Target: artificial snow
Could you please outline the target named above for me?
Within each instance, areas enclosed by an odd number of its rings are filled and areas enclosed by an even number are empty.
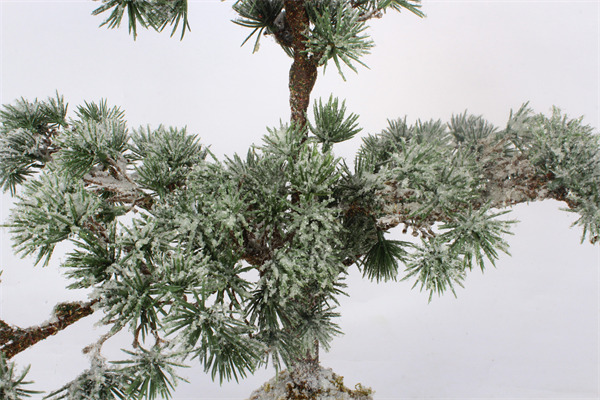
[[[280,373],[251,394],[248,400],[294,400],[298,399],[307,400],[372,400],[372,390],[357,383],[355,390],[348,389],[343,383],[343,377],[337,375],[329,368],[319,367],[319,371],[297,369],[292,372],[285,370]]]

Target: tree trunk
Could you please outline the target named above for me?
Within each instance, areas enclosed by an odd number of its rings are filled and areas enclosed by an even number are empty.
[[[305,42],[310,23],[305,0],[284,0],[286,24],[292,37],[291,46],[293,50],[294,58],[289,75],[290,104],[291,114],[290,120],[293,127],[297,129],[297,133],[307,136],[307,113],[310,102],[310,95],[313,89],[318,75],[317,62],[307,54]],[[319,369],[319,342],[315,340],[314,349],[308,352],[305,358],[297,360],[291,370],[291,375],[295,382],[304,381],[307,373],[316,373]]]
[[[284,3],[286,14],[286,22],[292,36],[292,47],[294,54],[294,60],[289,73],[290,106],[291,110],[291,123],[301,132],[305,133],[305,129],[307,124],[306,114],[310,103],[310,95],[315,84],[318,73],[317,69],[318,65],[314,58],[309,56],[306,51],[306,33],[309,28],[309,18],[305,6],[305,0],[285,0]]]

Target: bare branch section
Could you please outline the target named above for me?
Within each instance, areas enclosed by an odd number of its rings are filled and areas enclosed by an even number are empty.
[[[360,22],[364,22],[373,18],[377,19],[382,18],[383,14],[381,10],[379,9],[374,9],[360,15],[358,18],[359,23]]]
[[[307,125],[306,113],[308,109],[310,101],[310,95],[316,81],[318,73],[317,68],[318,66],[317,61],[306,52],[306,35],[309,29],[309,18],[304,0],[285,0],[284,4],[286,12],[285,16],[287,24],[292,35],[292,46],[294,54],[294,61],[291,67],[289,77],[290,102],[291,112],[291,121],[301,133]]]
[[[9,359],[39,342],[55,334],[73,324],[83,318],[90,315],[95,311],[93,307],[99,300],[95,299],[85,303],[75,302],[58,303],[54,309],[52,320],[41,325],[30,327],[25,329],[7,324],[6,322],[0,320],[0,350]]]

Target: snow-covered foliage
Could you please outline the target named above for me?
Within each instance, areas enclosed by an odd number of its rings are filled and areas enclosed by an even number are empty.
[[[598,206],[600,202],[600,144],[599,137],[593,133],[593,129],[589,126],[584,125],[581,118],[572,120],[555,108],[551,116],[538,115],[530,117],[530,122],[524,135],[523,145],[528,147],[528,155],[538,174],[549,178],[548,191],[556,198],[566,201],[572,211],[578,213],[580,217],[575,224],[583,227],[582,241],[587,236],[590,241],[595,242],[600,239],[600,214]]]
[[[135,352],[125,351],[131,358],[127,360],[112,362],[112,365],[107,364],[105,360],[96,353],[92,355],[90,368],[86,370],[65,386],[47,395],[44,399],[55,400],[125,400],[144,397],[149,400],[169,398],[172,390],[178,381],[183,379],[176,374],[174,367],[186,367],[176,361],[180,356],[162,352],[160,347],[156,346],[149,350],[141,349]]]
[[[181,36],[183,39],[186,29],[189,30],[189,25],[187,17],[187,0],[102,0],[103,5],[94,10],[93,14],[96,15],[110,11],[108,18],[100,25],[110,28],[114,28],[119,26],[126,11],[130,33],[136,38],[138,23],[143,28],[152,28],[160,32],[168,26],[173,26],[171,36],[175,33],[181,22]]]
[[[126,389],[128,398],[145,396],[146,399],[151,400],[159,398],[164,399],[170,397],[171,393],[178,381],[183,379],[178,376],[175,367],[186,367],[177,361],[181,357],[177,354],[173,354],[165,353],[158,344],[149,350],[140,348],[135,351],[124,351],[130,356],[129,360],[113,362],[113,364],[121,366],[114,370],[118,372],[118,376],[126,377]],[[118,382],[115,386],[118,388]]]
[[[33,383],[25,380],[25,379],[30,367],[25,368],[22,372],[18,373],[16,372],[14,363],[10,362],[4,357],[3,353],[0,353],[0,398],[4,400],[23,400],[30,397],[33,394],[41,393],[41,392],[28,389],[25,386]]]
[[[68,131],[59,137],[57,141],[62,150],[57,159],[66,172],[81,177],[90,172],[94,167],[101,171],[119,168],[118,164],[123,162],[121,158],[129,138],[124,123],[116,119],[102,119],[101,121],[87,120],[73,123]]]
[[[197,359],[215,379],[239,379],[269,360],[281,369],[316,351],[316,343],[326,350],[334,336],[341,333],[336,321],[336,298],[343,293],[346,268],[355,262],[370,280],[412,279],[432,296],[461,286],[468,270],[496,261],[499,252],[509,252],[503,237],[511,225],[497,209],[516,202],[552,197],[566,201],[593,241],[598,231],[598,175],[600,168],[597,137],[578,120],[570,121],[556,111],[552,117],[534,116],[524,107],[511,117],[506,130],[499,130],[479,117],[460,114],[444,125],[441,121],[418,122],[410,127],[405,120],[392,121],[381,134],[366,137],[356,159],[354,172],[332,153],[333,144],[356,133],[356,117],[346,117],[336,98],[324,105],[315,108],[314,136],[307,136],[288,124],[269,130],[262,145],[252,148],[245,158],[235,155],[223,163],[213,158],[196,137],[176,128],[141,128],[129,134],[122,110],[88,102],[76,112],[79,118],[53,130],[56,146],[38,175],[22,174],[23,187],[8,222],[18,252],[48,262],[57,243],[69,241],[74,245],[63,263],[72,288],[91,288],[97,306],[104,314],[101,322],[112,327],[107,337],[128,328],[140,353],[131,353],[132,360],[123,362],[139,366],[137,374],[99,364],[55,395],[72,396],[86,389],[108,399],[124,391],[166,396],[177,378],[174,371],[187,359]],[[386,239],[386,230],[401,225],[421,242]],[[142,350],[150,343],[181,357],[176,361]],[[1,132],[18,131],[16,114]],[[21,113],[24,107],[5,108],[5,113]],[[98,352],[105,338],[92,348]]]
[[[502,235],[508,233],[510,222],[497,219],[505,213],[491,210],[522,202],[550,198],[566,201],[571,211],[579,213],[581,217],[576,223],[582,225],[591,242],[597,241],[597,210],[600,178],[597,173],[600,163],[598,137],[579,120],[569,120],[556,109],[552,116],[534,115],[525,105],[510,117],[506,130],[499,130],[481,117],[464,114],[456,116],[446,125],[438,121],[420,122],[410,126],[403,120],[389,121],[389,127],[380,134],[366,137],[357,157],[355,172],[346,169],[341,194],[345,197],[350,188],[354,193],[349,206],[353,211],[348,221],[355,230],[361,224],[370,237],[376,231],[403,224],[404,231],[423,238],[419,246],[399,243],[382,245],[381,234],[364,259],[364,275],[377,279],[394,279],[397,274],[394,259],[405,263],[407,270],[405,278],[413,278],[432,294],[455,288],[453,284],[461,284],[465,273],[475,263],[483,270],[485,259],[493,263],[498,256],[498,251],[509,252]],[[375,226],[360,216],[365,214],[375,217]]]
[[[52,400],[104,400],[127,399],[129,394],[126,383],[127,376],[108,366],[102,358],[94,357],[91,362],[91,366],[71,382],[58,390],[48,394],[45,398]]]
[[[344,279],[348,266],[357,265],[368,280],[412,279],[432,296],[462,286],[466,274],[476,266],[482,269],[509,249],[504,238],[511,224],[499,209],[522,202],[552,198],[566,202],[592,243],[600,236],[600,144],[592,129],[555,111],[551,116],[535,115],[525,105],[511,115],[505,129],[497,128],[478,115],[459,114],[446,123],[434,120],[410,125],[404,119],[392,120],[381,133],[364,137],[352,169],[332,152],[334,144],[350,139],[360,131],[357,114],[346,115],[345,103],[333,97],[315,104],[312,122],[307,122],[308,97],[318,68],[333,60],[341,74],[341,63],[353,68],[373,45],[365,31],[367,21],[393,9],[421,14],[418,0],[305,1],[241,0],[234,3],[238,24],[272,36],[295,61],[290,88],[307,96],[292,96],[292,104],[306,99],[306,110],[292,110],[292,121],[270,130],[245,156],[235,155],[220,162],[198,138],[182,129],[168,127],[129,129],[123,111],[106,103],[83,103],[69,121],[62,96],[42,101],[19,100],[0,111],[0,185],[18,197],[7,224],[17,252],[47,264],[57,244],[70,242],[62,267],[72,282],[68,288],[90,288],[91,306],[103,313],[101,321],[111,330],[85,350],[92,356],[91,368],[49,397],[53,399],[89,400],[168,397],[185,362],[199,362],[214,379],[239,379],[268,362],[285,371],[252,399],[309,398],[368,399],[372,393],[367,389],[348,390],[331,371],[317,368],[318,348],[328,349],[333,337],[341,333],[336,321],[337,298],[344,294]],[[116,28],[126,14],[135,37],[137,24],[161,31],[168,25],[187,27],[187,0],[104,0],[95,13],[110,12],[104,24]],[[102,357],[102,344],[124,328],[132,333],[134,351],[126,353],[129,358],[110,366]],[[0,394],[11,400],[26,396],[23,378],[2,358],[0,362]],[[415,238],[404,241],[386,239],[388,230],[400,225]]]
[[[340,104],[337,98],[330,96],[328,102],[324,105],[321,100],[315,103],[313,109],[315,122],[314,125],[309,123],[311,133],[322,143],[325,150],[328,150],[333,144],[349,140],[362,130],[360,129],[357,122],[359,115],[351,114],[346,118],[345,114],[346,110],[345,101]]]
[[[307,40],[307,50],[318,59],[318,64],[326,67],[329,61],[333,61],[342,77],[341,62],[356,72],[355,62],[364,65],[360,58],[368,53],[373,44],[369,36],[363,32],[367,29],[366,23],[360,19],[360,11],[347,2],[339,1],[317,1],[308,3],[308,13],[314,26]]]
[[[148,127],[134,131],[132,138],[134,145],[132,149],[133,157],[140,164],[136,167],[137,177],[137,182],[145,189],[151,190],[160,195],[172,190],[175,186],[183,184],[191,169],[205,158],[206,153],[195,136],[187,135],[185,129],[181,130],[160,126],[157,130],[152,130]]]
[[[74,238],[78,231],[82,229],[94,230],[93,225],[100,221],[106,212],[110,213],[110,207],[105,204],[100,197],[86,189],[83,182],[71,179],[65,174],[50,166],[36,179],[28,181],[24,186],[22,194],[17,202],[9,222],[13,236],[16,250],[24,255],[35,254],[38,262],[44,259],[44,264],[48,263],[56,244],[70,238]]]
[[[24,182],[26,178],[43,168],[56,149],[52,139],[55,135],[57,129],[66,126],[66,106],[62,97],[58,96],[54,98],[50,98],[46,101],[35,100],[31,102],[24,99],[17,100],[14,104],[5,106],[0,112],[2,123],[0,130],[0,183],[3,189],[15,193],[16,187]]]

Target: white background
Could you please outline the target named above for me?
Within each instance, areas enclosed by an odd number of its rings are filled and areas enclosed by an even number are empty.
[[[515,207],[512,217],[522,221],[509,239],[512,257],[504,256],[483,275],[474,270],[456,299],[450,294],[427,303],[427,294],[411,289],[410,282],[377,284],[363,280],[354,268],[348,281],[350,297],[342,299],[340,323],[345,335],[334,340],[331,352],[322,356],[322,363],[344,376],[349,387],[360,381],[376,390],[375,399],[465,398],[597,398],[599,394],[599,249],[587,243],[579,244],[581,230],[568,228],[576,216],[558,210],[564,205],[551,201]],[[190,21],[192,28],[183,41],[143,31],[135,43],[123,28],[114,32],[96,28],[102,20],[89,14],[99,2],[0,0],[1,26],[1,104],[9,103],[20,97],[44,99],[58,90],[74,108],[84,100],[97,101],[102,98],[123,108],[131,127],[162,124],[188,127],[189,132],[199,134],[218,156],[244,153],[252,143],[258,143],[266,128],[288,119],[287,78],[290,60],[266,37],[258,54],[251,55],[251,46],[239,47],[249,31],[232,24],[231,2],[190,0]],[[423,9],[428,17],[422,20],[409,13],[391,13],[371,24],[376,47],[365,60],[371,69],[361,68],[358,75],[348,71],[344,83],[332,67],[319,77],[313,97],[334,95],[346,99],[349,110],[359,114],[364,134],[380,132],[388,118],[448,119],[454,113],[469,112],[482,115],[502,128],[510,111],[526,101],[538,112],[549,112],[553,104],[574,118],[584,114],[586,123],[599,127],[599,44],[600,6],[598,1],[425,1]],[[60,249],[52,266],[43,269],[13,255],[7,230],[0,230],[2,282],[0,286],[0,319],[23,327],[44,321],[58,300],[85,299],[85,292],[65,292],[60,270]],[[88,366],[80,350],[106,330],[94,326],[94,315],[13,358],[21,368],[32,363],[30,375],[39,389],[56,389]],[[197,365],[183,372],[192,383],[179,385],[174,399],[242,399],[274,374],[272,370],[261,371],[240,383],[213,384]],[[360,138],[338,147],[338,154],[352,160]],[[118,348],[128,344],[130,337],[115,338],[108,348],[108,355],[119,359]],[[0,221],[6,221],[12,199],[3,193]]]

